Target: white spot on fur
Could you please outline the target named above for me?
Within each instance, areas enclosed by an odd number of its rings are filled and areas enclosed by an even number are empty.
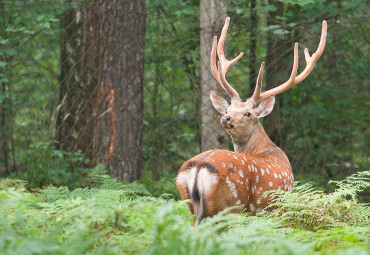
[[[246,177],[246,182],[249,183],[249,179],[247,178]]]
[[[242,204],[241,203],[241,200],[240,199],[235,203],[238,205]]]
[[[241,160],[242,164],[245,165],[245,164],[244,160]]]
[[[279,173],[279,178],[282,179],[282,177]]]
[[[230,162],[229,167],[231,167],[232,169],[233,165],[232,162],[231,164]]]
[[[261,199],[259,197],[256,202],[258,204],[262,203],[261,202]]]
[[[264,175],[265,172],[263,168],[261,168],[261,175]]]
[[[223,161],[222,163],[222,167],[224,167],[225,169],[226,165]]]
[[[248,205],[250,206],[250,210],[254,212],[255,210],[255,206],[252,204]]]
[[[267,166],[271,169],[272,167],[268,164]]]
[[[259,181],[259,176],[257,174],[256,179],[256,183],[260,182]]]
[[[242,177],[243,179],[244,175],[242,170],[239,170],[239,174],[241,178]]]
[[[273,182],[270,181],[269,184],[270,188],[271,187],[273,186]]]
[[[236,159],[239,159],[234,155],[232,156]]]
[[[237,190],[234,188],[236,187],[234,183],[230,181],[229,176],[226,177],[226,182],[228,185],[233,194],[233,195],[236,199],[237,195]]]
[[[266,171],[269,175],[270,173],[269,169],[267,169],[266,167]]]
[[[278,178],[278,176],[275,172],[274,174],[274,177],[277,178]]]
[[[246,162],[248,160],[243,156],[243,158]]]
[[[248,165],[248,170],[251,171],[251,167],[252,166]]]
[[[259,213],[264,209],[260,208],[257,208],[256,211],[258,213]]]

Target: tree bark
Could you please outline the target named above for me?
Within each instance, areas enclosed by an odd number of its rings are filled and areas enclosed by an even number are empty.
[[[105,164],[112,175],[131,181],[137,180],[141,177],[142,157],[142,141],[141,132],[143,112],[143,79],[145,19],[146,13],[144,0],[132,1],[102,0],[84,4],[74,4],[61,19],[63,29],[61,41],[61,71],[60,94],[56,131],[57,149],[73,152],[81,150],[85,158],[91,159],[93,164],[101,161]]]
[[[282,36],[275,35],[272,31],[268,32],[267,56],[266,77],[266,86],[265,90],[271,89],[284,82],[280,77],[288,79],[291,71],[286,71],[288,66],[290,62],[286,59],[285,50],[286,50],[284,46],[287,45],[287,40]],[[271,140],[279,146],[281,145],[281,134],[280,111],[279,109],[282,101],[280,96],[275,97],[275,104],[274,109],[264,120],[264,127]],[[282,17],[284,9],[281,1],[274,0],[270,0],[268,4],[275,6],[276,10],[268,12],[268,16],[267,21],[268,26],[276,25],[276,17]]]
[[[102,32],[105,36],[102,38],[101,55],[101,74],[100,85],[102,89],[109,96],[104,99],[110,107],[111,111],[109,115],[109,120],[105,121],[102,129],[103,133],[107,131],[109,126],[110,134],[110,140],[109,145],[105,150],[104,162],[108,167],[113,175],[122,178],[131,182],[137,180],[141,177],[142,159],[142,141],[143,95],[144,55],[145,19],[146,15],[145,0],[140,0],[132,1],[127,0],[123,1],[105,1]],[[110,96],[114,92],[114,103]],[[105,136],[98,136],[104,139],[100,142],[104,143]]]
[[[251,4],[250,9],[250,40],[251,45],[250,46],[250,57],[248,62],[249,64],[249,71],[250,69],[249,77],[250,91],[254,91],[254,87],[256,82],[257,74],[257,63],[256,58],[257,52],[257,37],[258,21],[258,17],[256,9],[256,0],[251,0],[250,3]]]
[[[213,107],[210,100],[210,93],[212,90],[227,98],[227,94],[223,90],[214,78],[211,71],[210,62],[210,56],[214,35],[219,37],[226,18],[226,0],[219,1],[213,0],[200,0],[200,37],[201,69],[200,74],[202,99],[201,100],[201,151],[204,151],[217,148],[221,148],[225,149],[228,148],[228,136],[226,132],[220,124],[220,115]]]
[[[101,13],[100,6],[87,4],[83,5],[75,4],[67,10],[61,19],[62,32],[61,37],[61,63],[60,94],[56,127],[56,145],[57,149],[71,152],[82,151],[85,158],[93,159],[94,155],[92,139],[94,135],[95,114],[94,109],[99,92],[98,86],[99,50],[100,29]]]

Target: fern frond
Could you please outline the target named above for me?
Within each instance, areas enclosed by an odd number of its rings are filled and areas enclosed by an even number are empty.
[[[319,229],[327,229],[342,226],[359,226],[369,224],[370,213],[366,204],[360,204],[355,199],[357,194],[370,186],[370,171],[364,171],[353,175],[341,181],[333,181],[330,183],[335,183],[339,188],[332,193],[326,194],[315,189],[311,183],[296,186],[292,192],[280,190],[270,192],[272,204],[267,208],[275,208],[271,213],[264,211],[259,216],[271,218],[277,217],[283,221],[287,226],[296,227],[317,231]]]
[[[5,190],[9,188],[21,189],[25,189],[26,185],[27,187],[28,182],[23,180],[17,179],[12,179],[6,178],[4,179],[0,178],[0,190]]]

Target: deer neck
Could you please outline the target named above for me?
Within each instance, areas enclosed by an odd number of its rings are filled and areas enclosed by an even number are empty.
[[[251,154],[260,153],[272,147],[276,147],[276,146],[270,139],[267,135],[263,127],[259,121],[253,128],[252,132],[251,132],[250,136],[246,137],[238,137],[232,136],[233,143],[235,152]]]

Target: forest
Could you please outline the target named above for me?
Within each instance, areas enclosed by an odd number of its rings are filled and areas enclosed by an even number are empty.
[[[0,254],[357,254],[368,254],[370,230],[370,156],[370,86],[370,23],[369,2],[362,0],[219,0],[151,0],[121,1],[103,0],[0,0]],[[279,190],[270,191],[272,210],[264,210],[256,214],[243,210],[238,213],[230,213],[230,207],[193,225],[194,217],[176,187],[176,176],[183,163],[199,153],[214,149],[235,150],[233,142],[221,124],[221,115],[212,105],[209,94],[213,91],[230,101],[229,95],[212,75],[210,60],[214,35],[219,38],[226,16],[231,18],[224,49],[227,58],[232,59],[243,51],[243,57],[227,71],[227,79],[243,101],[252,96],[261,63],[266,62],[261,91],[267,91],[288,80],[292,70],[294,45],[298,42],[298,75],[306,66],[304,48],[312,55],[318,48],[323,19],[328,23],[325,49],[307,79],[275,97],[275,106],[270,114],[260,120],[269,138],[284,151],[289,159],[294,176],[294,192]]]

